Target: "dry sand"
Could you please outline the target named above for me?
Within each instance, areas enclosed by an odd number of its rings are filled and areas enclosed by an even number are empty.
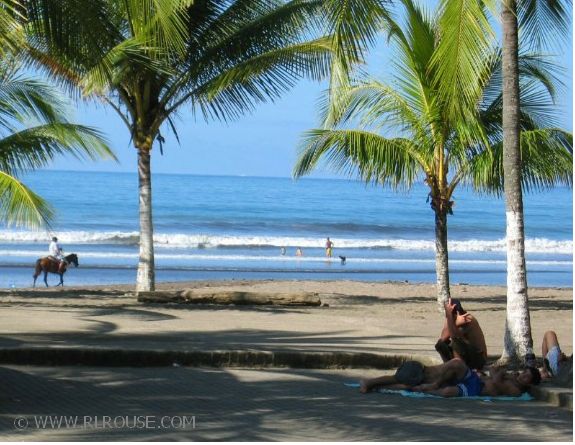
[[[428,351],[434,355],[433,346],[442,325],[443,318],[438,309],[435,285],[396,282],[314,281],[264,281],[186,282],[157,284],[157,290],[178,290],[207,287],[213,290],[238,290],[260,292],[317,292],[328,307],[287,309],[252,307],[206,307],[196,312],[192,306],[173,305],[152,305],[147,308],[172,319],[164,324],[147,323],[145,328],[148,333],[160,328],[173,333],[227,333],[226,341],[234,340],[232,332],[288,332],[338,338],[332,343],[332,348],[345,346],[378,352],[394,352],[405,347],[417,351]],[[40,326],[33,327],[29,318],[31,308],[38,318],[60,311],[62,330],[72,330],[75,322],[79,331],[84,329],[80,323],[93,317],[86,311],[104,307],[108,309],[108,320],[117,324],[116,332],[123,334],[139,334],[143,329],[141,319],[129,320],[127,314],[144,308],[135,299],[133,285],[115,285],[80,288],[50,288],[47,294],[43,288],[0,292],[0,305],[6,318],[2,333],[31,333]],[[573,348],[573,293],[571,288],[529,288],[531,323],[536,355],[540,355],[540,342],[545,331],[551,329],[557,332],[564,351],[571,355]],[[506,309],[506,291],[504,287],[491,286],[453,285],[452,296],[461,299],[464,308],[475,315],[484,330],[490,356],[500,354],[502,348]],[[273,339],[267,338],[262,347],[271,347]],[[409,343],[401,340],[406,337],[410,338]]]

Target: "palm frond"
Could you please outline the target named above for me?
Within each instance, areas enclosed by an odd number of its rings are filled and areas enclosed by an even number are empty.
[[[4,59],[8,55],[18,53],[24,40],[23,30],[24,14],[23,8],[18,0],[3,0],[0,6],[0,58]]]
[[[176,98],[219,76],[225,75],[226,71],[245,63],[255,57],[291,46],[314,40],[313,30],[321,1],[294,1],[286,3],[281,1],[254,1],[240,0],[217,5],[210,1],[196,2],[190,11],[190,37],[190,45],[186,58],[181,60],[177,67],[178,74],[169,80],[167,88],[162,94],[161,104],[165,105]]]
[[[548,48],[557,42],[566,42],[569,35],[569,31],[572,26],[572,0],[522,0],[517,2],[518,23],[521,31],[521,42],[532,47],[537,49]]]
[[[166,114],[171,113],[185,102],[191,100],[201,107],[205,115],[222,119],[234,118],[253,108],[256,103],[277,98],[284,92],[293,86],[297,80],[303,76],[318,79],[325,77],[329,71],[330,61],[332,53],[329,38],[324,38],[315,41],[298,44],[271,51],[252,58],[225,71],[219,76],[209,79],[194,90],[184,93],[177,102],[171,104]]]
[[[194,4],[194,0],[124,0],[125,10],[132,37],[142,42],[153,51],[173,51],[181,55],[185,54],[186,48],[188,9]]]
[[[48,226],[54,215],[53,209],[39,196],[34,193],[16,178],[0,170],[0,220],[7,225],[24,226],[32,228],[38,228]]]
[[[441,0],[439,25],[440,39],[431,64],[434,81],[437,86],[440,96],[445,103],[447,113],[455,121],[458,115],[474,109],[481,94],[483,86],[487,79],[481,77],[486,73],[495,40],[482,1],[476,0]]]
[[[12,174],[16,172],[33,170],[45,166],[58,155],[68,154],[80,159],[105,159],[116,160],[115,156],[106,143],[101,133],[93,128],[75,124],[54,122],[18,131],[10,135],[0,139],[0,170]]]
[[[520,136],[521,146],[521,157],[522,187],[526,191],[546,189],[561,184],[572,186],[573,178],[573,141],[572,134],[559,129],[552,128],[527,131],[522,131]],[[478,154],[473,160],[473,168],[469,171],[465,181],[473,186],[476,191],[500,195],[504,192],[503,181],[503,150],[502,143],[498,143],[489,151],[484,151]]]
[[[26,122],[29,120],[38,120],[55,121],[64,119],[63,111],[66,107],[61,97],[54,92],[54,88],[40,81],[22,76],[17,73],[13,73],[0,70],[0,127],[8,128],[8,121],[14,120],[21,122]]]
[[[389,185],[395,188],[404,187],[410,188],[422,167],[419,155],[409,140],[400,138],[388,139],[373,133],[355,130],[329,130],[317,129],[305,132],[300,145],[299,154],[293,172],[294,177],[300,177],[310,172],[317,164],[321,158],[336,172],[343,173],[351,176],[358,172],[363,181],[379,184]]]
[[[325,0],[323,6],[328,26],[328,33],[332,35],[336,52],[335,56],[339,61],[343,69],[349,71],[352,67],[345,61],[361,60],[366,49],[374,44],[377,34],[391,19],[386,5],[387,1],[383,0]]]

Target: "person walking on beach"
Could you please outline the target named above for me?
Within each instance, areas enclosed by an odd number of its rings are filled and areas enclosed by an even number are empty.
[[[332,256],[333,242],[329,239],[331,238],[327,237],[326,246],[325,244],[326,253],[326,257],[331,258]]]
[[[296,257],[300,257],[303,256],[303,252],[301,248],[298,247],[296,250],[296,254],[295,252]]]
[[[445,306],[445,322],[440,337],[435,346],[435,348],[445,363],[455,357],[459,357],[472,369],[481,370],[485,365],[487,358],[487,349],[484,334],[477,320],[473,316],[463,309],[459,300],[453,299],[449,299]]]
[[[59,263],[59,273],[63,273],[63,268],[65,264],[64,254],[63,253],[64,251],[58,242],[58,238],[54,236],[51,241],[49,245],[49,257],[51,257]]]

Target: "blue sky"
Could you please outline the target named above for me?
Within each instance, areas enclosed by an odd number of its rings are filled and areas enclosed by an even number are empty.
[[[181,143],[177,143],[171,132],[167,131],[163,157],[156,144],[152,154],[152,173],[266,176],[289,177],[295,161],[298,143],[303,132],[318,125],[317,103],[326,87],[325,83],[302,81],[291,91],[275,102],[260,105],[255,112],[231,123],[211,122],[207,123],[199,116],[193,117],[188,110],[183,110],[176,122]],[[80,104],[73,111],[74,121],[99,128],[106,135],[119,159],[119,164],[100,161],[96,163],[82,162],[69,158],[59,158],[51,165],[50,169],[67,170],[110,171],[136,172],[136,152],[130,142],[128,131],[115,112],[103,106]],[[566,87],[559,104],[562,127],[572,131],[573,127],[573,45],[572,31],[567,44],[552,51],[556,62],[565,68],[564,80]],[[381,41],[369,54],[369,74],[384,78],[389,54],[386,45]],[[313,176],[320,177],[336,177],[326,171],[318,170]]]

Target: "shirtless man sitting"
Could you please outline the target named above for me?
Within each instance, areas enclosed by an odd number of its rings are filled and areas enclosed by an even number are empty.
[[[445,305],[445,322],[440,337],[435,346],[436,349],[445,363],[455,357],[461,358],[470,368],[481,370],[485,365],[487,358],[487,349],[484,334],[476,318],[463,309],[459,301],[454,299],[449,299]]]
[[[377,387],[385,386],[389,388],[402,389],[407,389],[417,392],[424,392],[444,397],[475,396],[479,395],[486,396],[519,396],[528,389],[530,385],[537,385],[541,379],[539,372],[536,368],[530,367],[518,373],[508,374],[502,369],[492,368],[489,377],[481,376],[467,366],[464,361],[457,357],[441,365],[425,367],[422,381],[419,385],[411,386],[399,383],[395,376],[386,376],[360,381],[360,392],[366,393]]]

